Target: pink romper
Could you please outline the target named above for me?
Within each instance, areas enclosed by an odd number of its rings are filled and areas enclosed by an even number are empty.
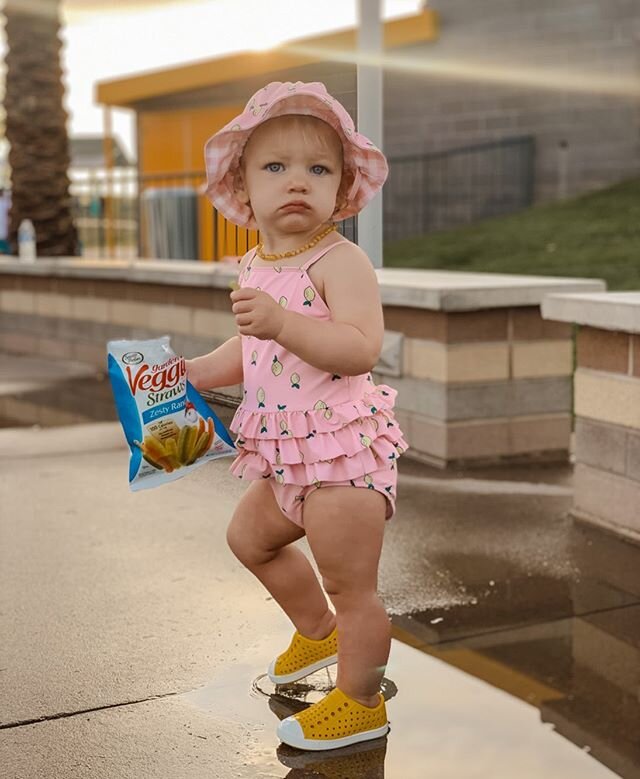
[[[230,466],[230,472],[239,478],[250,479],[269,478],[278,504],[286,517],[303,528],[303,504],[306,496],[321,486],[349,486],[378,490],[387,500],[387,520],[394,515],[397,477],[396,460],[408,447],[392,411],[397,391],[386,385],[375,385],[370,375],[340,376],[313,367],[275,341],[242,335],[244,397],[229,427],[237,436],[238,455]],[[322,248],[301,267],[275,265],[252,267],[255,250],[239,278],[239,287],[248,286],[266,291],[285,308],[323,321],[331,319],[330,311],[308,275],[308,268],[338,243]]]

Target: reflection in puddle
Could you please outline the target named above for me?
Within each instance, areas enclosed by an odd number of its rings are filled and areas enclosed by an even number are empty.
[[[253,738],[242,758],[254,778],[422,779],[431,775],[443,779],[590,779],[640,779],[640,548],[584,526],[568,526],[549,535],[553,542],[562,541],[551,553],[540,547],[539,560],[565,558],[564,576],[555,565],[546,576],[544,564],[524,565],[516,554],[506,555],[497,535],[495,551],[487,543],[483,554],[477,548],[479,538],[453,548],[435,544],[428,562],[465,586],[469,599],[463,603],[435,604],[432,608],[393,617],[394,637],[385,683],[391,731],[384,744],[371,744],[371,751],[306,753],[277,744],[276,721],[320,699],[335,683],[335,668],[326,669],[294,685],[275,688],[264,674],[254,680],[256,668],[265,667],[270,659],[266,646],[256,665],[233,667],[219,682],[189,694],[194,704],[249,729]]]
[[[290,773],[286,774],[286,779],[385,779],[385,758],[387,750],[387,737],[322,754],[304,752],[282,745],[277,748],[278,759],[283,765],[291,768]]]
[[[242,757],[243,766],[252,766],[255,772],[247,775],[253,777],[268,777],[281,776],[290,779],[309,777],[316,779],[383,779],[387,738],[320,753],[305,752],[280,743],[276,736],[277,721],[300,711],[324,697],[335,685],[335,670],[325,669],[309,676],[303,681],[286,685],[274,685],[264,673],[249,685],[248,694],[239,692],[246,689],[250,671],[249,666],[237,666],[225,673],[224,678],[180,696],[186,701],[216,718],[238,723],[249,730],[253,741]],[[396,686],[389,678],[382,681],[382,690],[386,701],[398,694]],[[276,767],[282,772],[276,775],[272,771]],[[283,766],[291,770],[286,772]]]
[[[430,657],[489,685],[480,704],[486,712],[489,698],[501,689],[514,701],[524,701],[539,720],[563,736],[579,756],[592,755],[581,768],[582,776],[616,776],[639,779],[640,771],[640,549],[594,529],[577,525],[571,527],[564,550],[572,574],[567,577],[528,575],[513,562],[496,555],[477,555],[451,552],[436,561],[454,577],[461,578],[478,603],[428,609],[408,615],[394,617],[394,636]],[[553,764],[534,776],[563,776],[559,764]],[[395,673],[404,704],[408,688]],[[463,705],[462,693],[452,692],[459,708]],[[517,740],[532,736],[523,731]]]

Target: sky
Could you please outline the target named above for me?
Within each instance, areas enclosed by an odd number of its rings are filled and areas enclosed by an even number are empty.
[[[353,26],[357,17],[357,0],[256,0],[120,0],[116,3],[103,0],[63,0],[63,67],[65,71],[66,105],[70,115],[69,135],[101,134],[103,129],[102,111],[94,102],[94,86],[96,82],[218,56],[237,51],[267,48],[280,42],[321,32]],[[114,131],[130,156],[135,148],[135,135],[132,111],[116,110],[113,114]],[[382,0],[383,18],[390,18],[415,13],[423,4],[421,0]],[[0,57],[4,60],[5,46],[4,37],[0,44]]]

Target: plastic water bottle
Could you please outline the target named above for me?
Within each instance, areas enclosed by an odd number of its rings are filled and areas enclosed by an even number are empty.
[[[34,226],[31,220],[27,219],[23,219],[20,224],[18,231],[18,253],[20,260],[30,262],[36,260],[36,234]]]

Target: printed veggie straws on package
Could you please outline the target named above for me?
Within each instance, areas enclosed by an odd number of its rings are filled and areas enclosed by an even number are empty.
[[[129,484],[132,491],[153,487],[177,479],[211,459],[235,454],[236,449],[226,429],[194,387],[187,381],[185,359],[172,351],[168,335],[156,339],[142,340],[118,340],[108,342],[108,370],[117,410],[131,453],[129,472]]]

